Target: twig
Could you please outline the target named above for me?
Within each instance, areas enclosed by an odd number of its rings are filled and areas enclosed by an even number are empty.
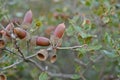
[[[86,78],[82,75],[84,74],[80,72],[80,78],[81,76],[82,80],[86,80]]]
[[[20,61],[14,63],[6,67],[0,68],[0,71],[2,71],[13,67],[19,64],[25,60],[20,60]],[[37,55],[38,54],[33,54],[33,55],[26,57],[26,60],[28,60],[33,57]]]
[[[28,59],[28,63],[29,62],[33,63],[36,67],[39,67],[37,68],[43,71],[45,71],[45,69],[35,61],[32,59]]]
[[[86,44],[79,46],[67,47],[58,47],[55,49],[73,49],[85,47],[88,45]]]
[[[73,79],[73,76],[78,74],[70,74],[58,73],[47,72],[49,76],[50,75],[52,77],[57,77],[68,78]]]
[[[53,73],[49,71],[47,71],[48,75],[50,75],[52,77],[57,77],[68,78],[72,79],[74,75],[78,75],[76,74],[71,74],[57,73]],[[27,57],[26,56],[27,62],[31,62],[32,63],[39,69],[43,71],[45,71],[45,69],[35,61],[32,59],[31,58],[37,55],[35,54]],[[13,67],[25,61],[23,60],[21,60],[9,66],[2,68],[0,68],[0,71],[2,71]]]
[[[1,24],[0,25],[3,30],[5,30],[4,26]]]
[[[15,54],[13,55],[21,56],[19,55],[5,47],[3,50],[5,50],[9,52]]]
[[[21,55],[24,60],[26,59],[24,55],[20,49],[17,43],[17,40],[15,38],[14,41],[15,47]]]
[[[80,60],[79,59],[75,59],[75,63],[76,62],[85,68],[87,67],[87,64],[86,64]]]
[[[22,60],[18,61],[20,62],[15,62],[15,63],[6,67],[0,68],[0,71],[2,71],[13,67],[16,66],[16,65],[21,63],[22,62],[24,61]]]
[[[53,77],[57,77],[68,78],[72,79],[74,75],[78,75],[76,74],[70,74],[58,73],[53,73],[49,71],[47,71],[40,65],[35,61],[31,59],[27,60],[32,63],[41,70],[44,71],[46,71],[47,72],[49,76]]]

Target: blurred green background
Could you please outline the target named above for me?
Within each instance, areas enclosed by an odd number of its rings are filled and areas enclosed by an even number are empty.
[[[89,46],[86,48],[80,48],[73,50],[58,50],[57,53],[57,61],[53,64],[49,63],[48,61],[44,62],[42,62],[34,58],[38,63],[45,67],[46,65],[48,66],[48,70],[54,73],[77,74],[79,74],[73,77],[73,79],[69,79],[60,77],[53,77],[49,76],[49,80],[120,80],[120,1],[118,0],[0,0],[0,23],[5,26],[9,23],[9,21],[15,20],[17,19],[20,23],[22,20],[24,15],[27,11],[31,9],[33,13],[33,22],[31,28],[31,35],[36,35],[45,36],[49,38],[50,36],[48,30],[47,32],[47,28],[51,27],[55,27],[59,24],[61,23],[65,23],[66,27],[66,31],[64,35],[63,40],[62,46],[76,46],[86,44]],[[32,65],[25,63],[21,63],[13,68],[5,71],[4,73],[8,76],[8,80],[39,80],[39,76],[41,73],[41,71],[37,69],[34,65]],[[0,67],[6,66],[11,64],[12,63],[17,60],[15,56],[13,59],[13,56],[6,53],[1,55],[3,56],[5,55],[4,61],[0,61]],[[34,51],[29,54],[34,54],[35,51]],[[41,47],[35,47],[38,48],[43,48]],[[22,50],[25,52],[25,49]]]

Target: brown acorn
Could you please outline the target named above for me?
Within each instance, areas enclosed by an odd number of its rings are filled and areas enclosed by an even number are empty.
[[[53,34],[54,35],[59,38],[63,38],[62,37],[65,31],[65,27],[64,23],[62,23],[58,25],[55,30]]]
[[[55,29],[55,27],[54,26],[50,26],[45,29],[45,33],[47,36],[51,36],[50,35]]]
[[[10,34],[9,37],[7,34],[6,36],[6,31],[5,30],[1,30],[0,32],[0,36],[1,40],[4,40],[2,41],[6,42],[11,40]]]
[[[4,48],[6,43],[4,37],[4,33],[0,31],[0,49],[3,49]]]
[[[48,38],[44,37],[33,36],[30,41],[30,42],[32,45],[43,46],[49,46],[50,44],[50,42]]]
[[[4,39],[0,39],[0,49],[3,49],[4,48],[6,43]]]
[[[23,24],[31,24],[32,22],[32,11],[30,10],[28,11],[27,11],[25,15],[23,20]]]
[[[48,57],[48,51],[46,49],[42,49],[38,51],[37,54],[37,58],[41,61],[45,61]]]
[[[10,38],[11,36],[10,37],[10,32],[12,32],[14,24],[12,23],[10,23],[6,26],[5,31],[5,35]]]
[[[36,40],[36,45],[41,46],[49,46],[50,44],[50,42],[48,38],[44,37],[37,37]]]
[[[6,27],[5,30],[9,31],[13,29],[13,25],[15,25],[13,23],[9,23]]]
[[[0,80],[7,80],[6,76],[4,74],[0,74]]]
[[[14,31],[13,31],[16,36],[20,39],[24,39],[27,35],[27,32],[24,30],[20,28],[14,28]]]

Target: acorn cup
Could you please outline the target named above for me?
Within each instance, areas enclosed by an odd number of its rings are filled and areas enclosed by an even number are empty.
[[[42,49],[38,51],[37,54],[37,58],[41,61],[45,61],[48,57],[48,51],[46,49]]]
[[[6,76],[4,74],[0,74],[0,80],[7,80]]]
[[[51,35],[50,40],[50,41],[53,47],[54,45],[54,47],[57,46],[55,47],[60,47],[62,44],[62,38],[59,38],[54,35]]]
[[[51,51],[49,51],[49,60],[52,64],[53,63],[57,60],[56,49],[55,49]]]

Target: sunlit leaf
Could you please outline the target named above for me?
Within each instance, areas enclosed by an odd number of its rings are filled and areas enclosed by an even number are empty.
[[[110,21],[109,17],[103,17],[102,19],[104,23],[108,23]]]
[[[118,56],[114,51],[112,51],[102,50],[102,54],[103,53],[107,56],[111,58],[114,58]]]
[[[102,47],[102,45],[97,45],[93,46],[88,46],[88,50],[87,48],[88,51],[93,51],[94,49],[94,51],[97,50],[101,49]]]
[[[75,80],[81,78],[79,77],[81,76],[76,74],[72,76],[72,80],[73,78]]]
[[[74,35],[74,31],[72,27],[70,25],[66,30],[67,35],[70,36]]]
[[[42,72],[39,77],[39,80],[48,80],[48,74],[46,72]]]

